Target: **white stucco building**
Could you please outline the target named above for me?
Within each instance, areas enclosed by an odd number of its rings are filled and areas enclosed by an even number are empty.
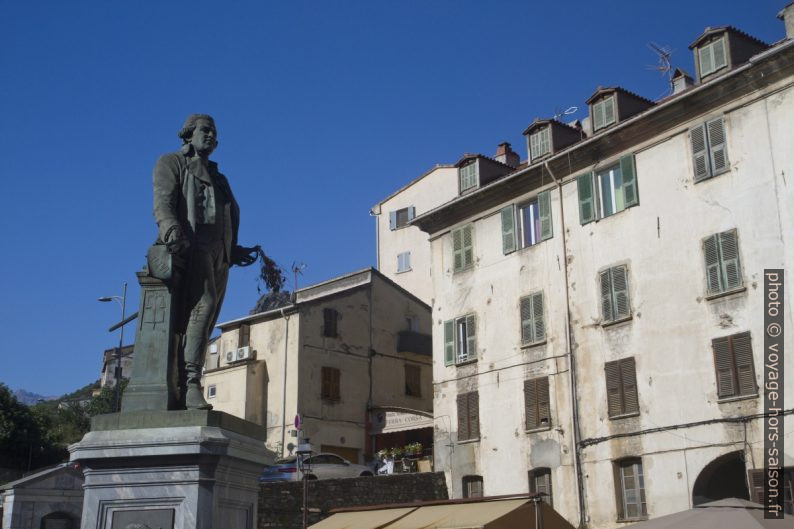
[[[418,248],[430,244],[430,266],[432,311],[435,442],[435,470],[445,470],[452,497],[543,491],[570,522],[604,529],[684,510],[709,499],[738,495],[761,501],[760,472],[763,465],[764,362],[763,269],[788,269],[794,262],[794,193],[788,181],[794,173],[794,40],[791,33],[770,46],[732,27],[708,28],[691,46],[695,59],[695,80],[678,69],[672,95],[656,103],[619,87],[598,88],[588,100],[589,118],[572,126],[552,120],[535,121],[526,131],[529,161],[494,177],[483,171],[482,156],[464,156],[451,183],[437,179],[455,197],[419,207],[408,228]],[[398,238],[378,228],[380,267],[388,267],[396,252],[412,250],[408,240],[386,247]],[[784,439],[786,503],[793,510],[794,444],[790,436]],[[408,187],[380,203],[382,211],[405,207],[416,200]],[[792,383],[787,382],[783,409],[792,413]],[[785,323],[792,329],[792,306],[785,303]],[[791,365],[783,372],[792,380]]]

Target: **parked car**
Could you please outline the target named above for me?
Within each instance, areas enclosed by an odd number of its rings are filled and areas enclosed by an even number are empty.
[[[373,476],[373,470],[366,466],[352,463],[334,453],[320,453],[308,457],[304,464],[306,479],[322,479],[367,476]],[[260,478],[260,482],[281,481],[299,481],[303,474],[300,470],[295,455],[284,459],[277,460],[275,464],[266,466]]]

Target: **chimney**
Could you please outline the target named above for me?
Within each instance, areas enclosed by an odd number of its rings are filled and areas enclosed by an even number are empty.
[[[511,149],[511,144],[507,142],[503,142],[498,145],[496,153],[494,157],[496,160],[511,167],[516,168],[520,163],[520,156]]]
[[[784,7],[777,15],[777,18],[783,20],[785,28],[786,36],[788,38],[794,38],[794,2],[791,2]]]
[[[676,68],[672,77],[671,82],[673,94],[677,94],[695,85],[692,77],[685,71],[679,68]]]

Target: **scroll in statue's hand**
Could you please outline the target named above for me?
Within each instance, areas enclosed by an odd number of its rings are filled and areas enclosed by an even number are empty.
[[[245,267],[255,263],[261,250],[261,246],[247,247],[237,245],[232,249],[231,264]]]

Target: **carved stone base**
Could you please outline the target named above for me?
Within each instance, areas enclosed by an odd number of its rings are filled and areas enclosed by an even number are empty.
[[[214,528],[237,529],[254,529],[256,524],[259,478],[264,464],[271,460],[264,447],[264,428],[221,412],[205,411],[164,411],[114,414],[96,417],[92,424],[93,429],[78,443],[69,447],[72,459],[83,466],[85,478],[82,529],[123,529],[148,527],[152,529],[207,529]]]

